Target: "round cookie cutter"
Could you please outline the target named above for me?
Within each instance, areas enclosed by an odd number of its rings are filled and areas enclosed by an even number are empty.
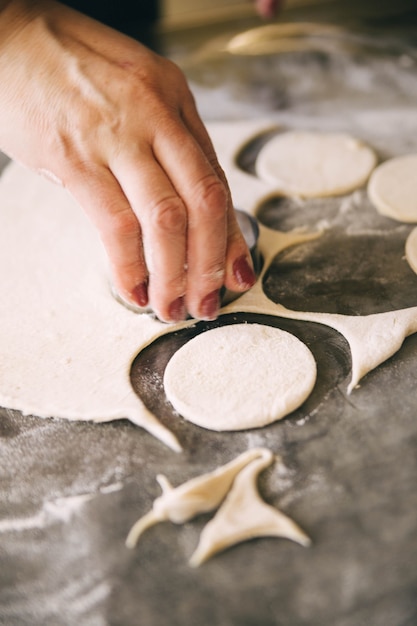
[[[235,208],[235,211],[238,223],[250,252],[256,276],[259,276],[262,266],[262,259],[258,248],[259,230],[259,226],[257,221],[254,217],[243,211]],[[229,290],[223,288],[221,292],[221,305],[224,306],[240,297],[242,293]]]
[[[237,220],[250,252],[254,268],[255,273],[258,277],[262,266],[262,260],[257,245],[259,237],[259,226],[256,219],[242,210],[235,209]],[[121,304],[133,312],[141,314],[153,314],[152,308],[148,306],[144,307],[138,306],[126,301],[115,289],[113,284],[111,284],[111,292],[114,298]],[[234,292],[223,287],[221,291],[221,307],[235,300],[242,295],[240,292]]]

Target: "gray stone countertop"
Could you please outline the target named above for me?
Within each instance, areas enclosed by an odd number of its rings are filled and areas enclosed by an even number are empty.
[[[6,408],[0,409],[0,622],[6,626],[138,626],[411,626],[417,623],[417,401],[416,397],[417,335],[409,337],[396,355],[368,375],[349,397],[346,392],[350,374],[350,354],[345,340],[336,332],[321,325],[244,315],[240,319],[273,324],[293,332],[311,348],[318,364],[318,384],[305,405],[282,421],[263,429],[227,434],[205,431],[173,416],[162,392],[161,377],[168,357],[188,336],[179,335],[155,344],[138,357],[132,368],[132,384],[153,410],[176,433],[185,450],[180,454],[171,451],[150,435],[124,420],[100,425],[25,417]],[[206,51],[211,35],[190,50],[183,39],[167,38],[167,51],[184,67],[205,121],[265,117],[285,126],[347,130],[372,144],[381,160],[395,154],[417,151],[416,72],[417,49],[413,41],[378,25],[362,31],[357,25],[327,50],[237,58]],[[282,457],[282,465],[275,464],[260,476],[259,486],[265,500],[296,520],[313,541],[308,550],[288,541],[274,538],[255,539],[226,551],[195,570],[187,563],[209,514],[181,526],[163,522],[147,531],[136,550],[128,551],[123,544],[131,525],[150,508],[159,491],[155,476],[163,472],[174,485],[215,468],[253,446],[265,446]],[[359,222],[335,200],[307,202],[293,214],[291,202],[279,201],[263,208],[260,219],[283,230],[320,221],[325,213],[332,227],[326,244],[334,269],[328,291],[314,301],[318,311],[333,307],[342,314],[353,298],[355,314],[417,305],[417,277],[403,265],[401,248],[411,228],[376,215],[362,190],[354,198],[362,210]],[[282,273],[285,256],[273,263],[265,284],[270,298],[282,298],[282,288],[297,284],[291,306],[302,306],[303,294],[310,288],[302,274]],[[368,251],[354,286],[341,273],[364,250]],[[375,281],[367,283],[365,268],[386,279],[388,295],[382,296]],[[310,268],[309,281],[314,281],[316,250],[307,246],[304,252]],[[248,150],[245,161],[249,168],[254,156]]]

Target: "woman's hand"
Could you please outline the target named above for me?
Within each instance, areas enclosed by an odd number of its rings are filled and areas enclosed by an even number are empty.
[[[179,321],[189,314],[201,319],[215,319],[219,308],[219,290],[223,286],[238,293],[247,290],[255,280],[248,249],[236,221],[227,184],[206,131],[199,117],[183,74],[173,63],[160,57],[132,39],[54,1],[11,0],[0,4],[0,104],[0,149],[16,160],[62,184],[82,206],[97,228],[107,252],[115,288],[125,300],[143,306],[149,304],[162,321]]]

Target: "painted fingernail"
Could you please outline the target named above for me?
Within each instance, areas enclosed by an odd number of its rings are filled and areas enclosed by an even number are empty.
[[[243,255],[234,261],[233,268],[234,275],[238,283],[243,287],[249,288],[253,286],[256,281],[256,277],[254,271],[248,261],[246,256]]]
[[[185,306],[184,297],[181,296],[171,303],[168,310],[169,314],[169,318],[171,322],[178,322],[182,321],[186,319],[187,313]]]
[[[204,297],[200,305],[200,319],[209,321],[217,318],[220,305],[220,298],[219,291],[215,290]]]
[[[146,280],[140,283],[132,290],[132,294],[133,298],[138,305],[142,307],[146,306],[148,303],[148,281]]]

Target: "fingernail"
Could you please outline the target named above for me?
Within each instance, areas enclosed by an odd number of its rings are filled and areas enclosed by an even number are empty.
[[[200,305],[200,319],[209,321],[217,318],[218,313],[220,305],[220,298],[219,291],[215,290],[204,297]]]
[[[249,288],[253,286],[256,281],[256,277],[254,271],[248,261],[246,256],[243,255],[234,261],[233,268],[234,275],[238,283],[243,287]]]
[[[148,281],[146,280],[140,283],[132,290],[132,294],[133,298],[138,305],[142,307],[146,306],[148,303]]]
[[[186,319],[187,313],[185,306],[184,297],[181,296],[174,301],[170,304],[168,312],[169,312],[169,317],[170,321],[174,322],[178,322],[182,321]]]

